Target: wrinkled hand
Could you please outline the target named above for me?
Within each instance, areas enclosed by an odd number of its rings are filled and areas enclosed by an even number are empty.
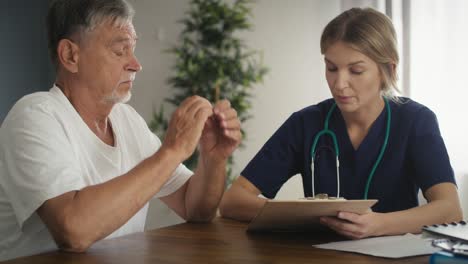
[[[383,220],[384,214],[380,213],[371,212],[361,215],[353,213],[345,212],[339,212],[338,217],[321,217],[320,222],[325,225],[342,235],[352,239],[360,239],[373,236],[377,236],[384,235],[382,232]]]
[[[198,144],[202,134],[202,132],[209,117],[213,115],[213,108],[210,102],[204,98],[197,96],[193,96],[184,100],[180,106],[176,110],[171,117],[162,148],[168,148],[173,150],[180,157],[181,162],[189,158],[193,153]]]
[[[206,122],[200,142],[200,152],[202,156],[217,159],[227,159],[237,147],[240,143],[242,137],[240,129],[241,125],[240,120],[238,119],[236,110],[232,108],[228,100],[221,100],[213,107],[213,115]]]

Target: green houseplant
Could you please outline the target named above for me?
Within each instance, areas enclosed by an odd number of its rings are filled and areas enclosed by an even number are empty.
[[[237,112],[242,123],[252,117],[249,113],[251,106],[251,89],[253,84],[262,81],[264,76],[267,72],[267,68],[263,66],[258,52],[249,50],[242,40],[236,36],[237,32],[252,29],[248,19],[251,14],[251,0],[239,0],[226,2],[222,0],[191,0],[189,11],[185,13],[187,17],[179,22],[185,26],[179,36],[179,43],[169,50],[175,57],[175,63],[173,67],[173,75],[168,79],[168,83],[174,90],[174,95],[164,100],[176,107],[185,99],[193,95],[198,95],[206,98],[213,103],[221,99],[229,99],[232,106]],[[154,112],[152,120],[149,125],[152,131],[162,138],[168,126],[168,121],[162,105],[158,112]],[[193,156],[184,163],[193,170],[196,165],[198,155],[196,151]],[[232,180],[232,168],[233,162],[232,157],[228,161],[228,185]],[[242,133],[245,139],[245,133],[242,129]]]

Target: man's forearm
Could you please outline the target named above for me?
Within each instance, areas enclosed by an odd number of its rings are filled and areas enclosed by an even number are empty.
[[[185,198],[187,221],[209,221],[216,215],[216,211],[224,191],[226,176],[226,166],[227,162],[226,159],[207,158],[200,156],[197,168],[194,175],[190,179]]]
[[[87,187],[79,191],[65,194],[47,201],[38,211],[41,217],[51,231],[59,246],[74,251],[83,251],[94,242],[107,236],[124,224],[142,208],[161,188],[179,164],[168,151],[161,150],[145,160],[127,173],[102,184]]]

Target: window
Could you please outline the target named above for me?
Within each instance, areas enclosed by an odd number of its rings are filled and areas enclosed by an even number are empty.
[[[468,84],[467,80],[468,74],[468,24],[468,17],[466,13],[468,9],[468,1],[462,0],[445,1],[441,0],[411,0],[408,25],[410,33],[409,45],[409,97],[431,108],[437,115],[441,132],[446,144],[455,173],[459,179],[463,175],[468,173],[468,108]]]

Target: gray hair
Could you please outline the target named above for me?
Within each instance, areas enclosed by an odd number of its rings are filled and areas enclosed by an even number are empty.
[[[61,39],[69,38],[76,33],[82,33],[91,31],[100,24],[106,21],[110,21],[113,23],[122,23],[133,19],[134,14],[134,10],[130,4],[124,0],[54,0],[50,2],[47,20],[48,42],[50,56],[52,61],[56,66],[58,65],[57,54],[57,50],[58,44]]]

